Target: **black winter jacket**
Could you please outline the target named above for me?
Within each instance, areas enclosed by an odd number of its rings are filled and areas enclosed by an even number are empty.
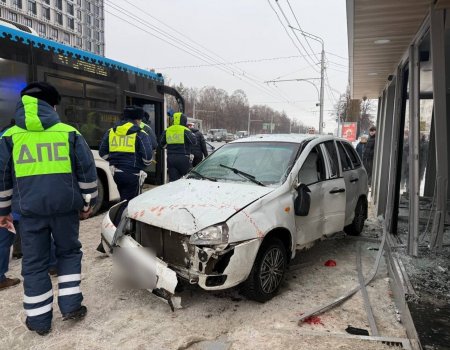
[[[206,142],[204,136],[199,130],[195,128],[190,129],[196,138],[197,142],[196,144],[192,146],[191,151],[194,156],[198,157],[202,157],[202,154],[205,158],[208,156],[208,152],[206,146]]]
[[[363,160],[368,161],[372,161],[374,156],[374,152],[375,146],[376,135],[372,135],[374,136],[370,136],[368,140],[364,149],[363,156]]]

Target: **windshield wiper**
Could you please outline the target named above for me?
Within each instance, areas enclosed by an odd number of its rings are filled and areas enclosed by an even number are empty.
[[[222,164],[219,164],[219,166],[226,168],[232,171],[236,174],[238,174],[253,182],[254,183],[265,187],[265,185],[261,182],[257,180],[256,180],[255,176],[252,175],[242,171],[236,168],[230,167],[226,165]]]
[[[190,173],[191,173],[198,176],[202,179],[205,179],[210,181],[217,182],[217,179],[203,175],[198,172],[194,170],[191,170]]]

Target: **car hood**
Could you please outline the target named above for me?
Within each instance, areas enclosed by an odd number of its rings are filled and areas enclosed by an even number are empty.
[[[184,234],[190,235],[206,227],[223,222],[249,204],[271,192],[275,188],[259,186],[252,184],[223,183],[192,179],[180,179],[180,180],[158,187],[146,192],[130,201],[128,208],[128,216],[139,221],[158,227]]]

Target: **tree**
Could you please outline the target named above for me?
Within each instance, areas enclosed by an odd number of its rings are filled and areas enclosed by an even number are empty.
[[[375,100],[369,99],[365,97],[361,100],[351,98],[350,89],[351,88],[347,87],[346,92],[340,95],[339,99],[335,106],[335,110],[334,115],[335,115],[341,118],[341,122],[357,122],[357,136],[363,132],[368,133],[368,129],[374,124]]]

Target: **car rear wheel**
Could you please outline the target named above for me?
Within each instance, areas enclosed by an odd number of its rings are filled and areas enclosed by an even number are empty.
[[[359,236],[363,230],[364,227],[364,223],[367,218],[367,201],[365,198],[361,197],[358,201],[355,210],[355,215],[352,223],[344,228],[344,230],[348,235],[355,236]]]
[[[249,276],[243,285],[243,294],[248,298],[260,302],[265,302],[273,298],[278,291],[284,276],[287,264],[287,254],[286,249],[282,242],[276,238],[272,238],[263,242],[260,248]]]

